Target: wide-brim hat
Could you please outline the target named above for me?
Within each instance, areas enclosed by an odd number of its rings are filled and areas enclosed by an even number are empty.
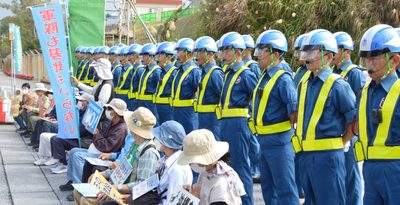
[[[134,133],[145,139],[153,139],[154,135],[152,134],[151,130],[156,124],[156,118],[152,112],[148,109],[143,107],[139,107],[139,108],[134,111],[135,112],[127,111],[124,114],[124,119],[127,124],[129,129]]]
[[[117,98],[115,98],[111,100],[110,103],[103,105],[106,107],[110,107],[120,116],[124,116],[124,114],[127,110],[127,106],[125,102],[125,101],[122,100]]]
[[[80,101],[88,101],[89,103],[90,99],[94,99],[95,98],[91,95],[87,93],[83,93],[80,95],[76,95],[75,98]]]
[[[36,83],[35,86],[35,90],[33,91],[42,91],[46,92],[49,90],[45,87],[44,83]]]
[[[99,78],[105,80],[111,80],[113,79],[113,75],[111,69],[111,62],[107,59],[103,58],[99,58],[94,64],[90,65],[93,66]]]
[[[183,151],[178,159],[178,164],[182,165],[186,165],[194,163],[198,164],[207,165],[211,164],[217,161],[228,152],[229,148],[229,144],[226,142],[217,142],[212,132],[208,130],[203,129],[193,131],[186,136],[183,142]]]
[[[183,140],[186,136],[186,133],[183,126],[179,123],[173,120],[170,120],[163,123],[159,126],[151,130],[155,138],[163,145],[171,149],[177,150],[181,150],[183,146]]]

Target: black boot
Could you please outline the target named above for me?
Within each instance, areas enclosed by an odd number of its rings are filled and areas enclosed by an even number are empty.
[[[58,188],[62,191],[70,191],[74,190],[74,189],[72,185],[72,181],[68,181],[66,184],[58,186],[60,187]]]

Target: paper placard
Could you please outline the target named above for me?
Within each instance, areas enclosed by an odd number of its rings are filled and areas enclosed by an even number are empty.
[[[85,112],[83,117],[82,122],[83,125],[88,127],[88,131],[93,134],[100,120],[103,110],[103,108],[97,103],[92,99],[90,99],[89,104]]]
[[[200,201],[200,199],[196,197],[182,187],[183,186],[178,185],[178,186],[174,188],[173,193],[171,196],[170,200],[167,203],[167,205],[174,205],[178,204],[183,205],[198,205]]]
[[[90,182],[91,185],[93,185],[99,190],[104,193],[111,198],[120,204],[124,204],[124,203],[121,199],[121,195],[115,187],[111,185],[111,183],[107,181],[107,179],[103,177],[101,173],[96,170]]]
[[[76,191],[77,190],[82,196],[87,197],[97,197],[97,195],[99,191],[96,187],[88,183],[78,183],[76,184],[72,184],[72,185]]]
[[[158,174],[155,174],[146,180],[138,184],[132,188],[132,200],[134,200],[152,190],[158,186],[159,184],[159,179]]]
[[[93,165],[102,166],[109,167],[109,166],[112,162],[108,160],[104,160],[97,158],[85,157],[85,160],[89,162],[89,163]]]
[[[114,171],[112,173],[110,177],[111,181],[116,185],[119,185],[124,183],[126,179],[130,176],[133,169],[132,165],[130,163],[125,156],[122,159],[118,161],[118,165]]]

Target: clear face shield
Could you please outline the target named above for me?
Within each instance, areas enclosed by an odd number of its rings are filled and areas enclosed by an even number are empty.
[[[314,50],[300,51],[299,56],[299,60],[305,61],[307,63],[313,62],[314,61],[319,60],[320,54],[321,51],[318,49],[312,49]]]
[[[367,70],[368,74],[373,74],[383,69],[388,68],[388,70],[384,75],[382,78],[383,79],[390,73],[392,69],[390,67],[390,60],[389,53],[384,53],[386,54],[383,54],[371,57],[360,57],[360,67]]]

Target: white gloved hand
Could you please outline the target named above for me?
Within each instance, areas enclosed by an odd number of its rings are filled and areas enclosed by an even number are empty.
[[[344,146],[344,152],[348,152],[350,147],[350,141],[348,141]]]

